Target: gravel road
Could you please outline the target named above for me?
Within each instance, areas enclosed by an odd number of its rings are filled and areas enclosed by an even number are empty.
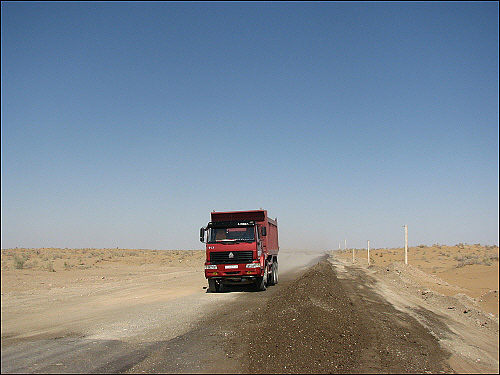
[[[280,262],[280,282],[263,292],[253,292],[243,287],[235,287],[222,293],[209,293],[201,284],[197,291],[168,301],[156,300],[146,304],[131,305],[121,298],[121,307],[103,311],[97,305],[88,320],[78,316],[68,330],[28,337],[2,338],[2,373],[311,373],[439,373],[472,372],[498,372],[498,342],[488,336],[489,349],[478,344],[475,356],[483,359],[482,364],[474,363],[464,356],[458,361],[457,346],[449,343],[461,343],[461,350],[467,347],[467,341],[456,339],[457,334],[450,326],[449,317],[438,314],[422,305],[401,302],[397,291],[387,287],[369,270],[344,264],[325,254],[301,252],[283,253]],[[453,368],[450,363],[460,364]]]
[[[399,311],[370,289],[369,280],[358,274],[356,278],[339,280],[331,263],[324,259],[297,278],[287,273],[279,285],[260,293],[247,293],[218,310],[214,316],[201,322],[195,329],[157,349],[152,356],[131,368],[128,372],[208,372],[243,373],[454,373],[446,361],[450,355],[440,347],[438,340],[411,316]]]

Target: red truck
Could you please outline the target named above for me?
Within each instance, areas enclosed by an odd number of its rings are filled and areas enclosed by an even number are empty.
[[[206,243],[205,277],[207,278],[210,292],[221,292],[224,285],[232,285],[253,284],[257,290],[265,291],[267,286],[278,284],[278,234],[277,219],[273,220],[267,216],[267,210],[260,210],[221,212],[211,212],[211,220],[206,227],[200,228],[200,241]]]

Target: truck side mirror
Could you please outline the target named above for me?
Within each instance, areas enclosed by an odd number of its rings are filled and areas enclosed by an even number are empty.
[[[266,227],[262,227],[261,231],[262,235],[262,236],[266,236],[267,235],[266,231]]]
[[[201,227],[203,228],[200,228],[200,241],[203,242],[204,242],[205,232],[205,228]]]

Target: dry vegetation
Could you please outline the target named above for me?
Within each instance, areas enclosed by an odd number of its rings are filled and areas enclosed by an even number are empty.
[[[37,249],[16,248],[1,250],[2,347],[17,340],[32,340],[37,337],[63,337],[76,334],[94,339],[127,340],[136,336],[152,340],[174,338],[190,329],[192,322],[205,311],[208,301],[216,303],[231,297],[231,293],[213,295],[207,294],[203,267],[205,250],[171,250],[97,249],[93,248],[75,249],[45,248]],[[370,249],[371,265],[368,266],[366,249],[354,250],[356,267],[365,268],[366,274],[382,281],[381,285],[395,286],[394,293],[388,288],[383,291],[397,300],[414,292],[418,301],[433,307],[435,311],[458,315],[468,332],[473,332],[474,338],[470,347],[475,361],[491,361],[489,355],[478,355],[476,341],[486,336],[476,336],[476,331],[498,333],[497,323],[498,319],[498,246],[465,245],[447,246],[436,244],[432,246],[421,245],[409,248],[408,265],[404,265],[404,249]],[[286,270],[287,261],[297,264],[298,253],[284,251],[281,258],[282,272]],[[352,260],[352,250],[334,252],[348,264]],[[491,340],[488,335],[484,345],[498,347],[498,340]],[[486,322],[483,311],[496,315]],[[262,298],[260,294],[250,294],[249,298]],[[456,345],[463,345],[461,338]]]
[[[150,282],[152,288],[169,279],[175,278],[179,275],[191,275],[204,285],[203,267],[205,252],[201,250],[166,250],[81,248],[83,249],[40,248],[36,249],[16,248],[12,249],[2,249],[1,258],[1,276],[2,310],[8,299],[19,294],[35,295],[41,292],[54,293],[61,291],[65,296],[70,295],[69,290],[75,288],[84,294],[87,289],[92,291],[96,288],[112,288],[125,283]]]
[[[176,272],[187,266],[200,274],[202,279],[204,255],[204,250],[156,250],[134,249],[100,249],[90,248],[76,249],[44,248],[36,249],[16,248],[14,249],[3,249],[1,254],[2,290],[33,288],[33,283],[56,285],[75,282],[81,280],[114,275],[123,277],[144,272],[163,272],[164,267]],[[461,293],[473,298],[485,311],[497,315],[499,310],[499,246],[470,245],[461,243],[454,246],[435,244],[431,246],[421,245],[408,248],[408,273],[420,284],[442,294],[452,296]],[[385,268],[404,265],[404,248],[372,248],[370,252],[370,267]],[[368,266],[367,249],[354,249],[355,261],[358,265]],[[341,257],[352,262],[352,249],[335,252]],[[8,287],[5,280],[10,280]]]
[[[499,246],[487,246],[479,244],[472,245],[459,243],[453,246],[435,244],[431,246],[421,245],[408,248],[408,263],[406,267],[415,280],[424,286],[445,295],[451,296],[461,293],[471,297],[487,312],[498,315],[499,309]],[[379,268],[387,267],[388,269],[396,264],[400,267],[404,265],[404,248],[371,248],[370,253],[370,267]],[[354,255],[355,263],[368,266],[367,249],[354,249]],[[339,256],[347,260],[352,260],[353,249],[338,251]]]
[[[185,261],[199,260],[205,252],[197,250],[169,250],[119,249],[101,249],[89,248],[77,249],[43,248],[37,249],[15,248],[13,249],[2,249],[1,262],[1,269],[6,271],[15,269],[45,271],[52,272],[75,270],[82,270],[94,268],[104,268],[111,264],[122,263],[131,263],[140,265],[147,264],[160,264],[165,266],[176,265]]]

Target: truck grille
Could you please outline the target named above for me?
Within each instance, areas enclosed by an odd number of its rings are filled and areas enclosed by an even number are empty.
[[[214,252],[210,253],[210,262],[217,264],[232,263],[232,264],[241,263],[247,263],[253,261],[253,251],[223,251],[221,252]],[[234,257],[230,257],[230,253],[232,253]]]

